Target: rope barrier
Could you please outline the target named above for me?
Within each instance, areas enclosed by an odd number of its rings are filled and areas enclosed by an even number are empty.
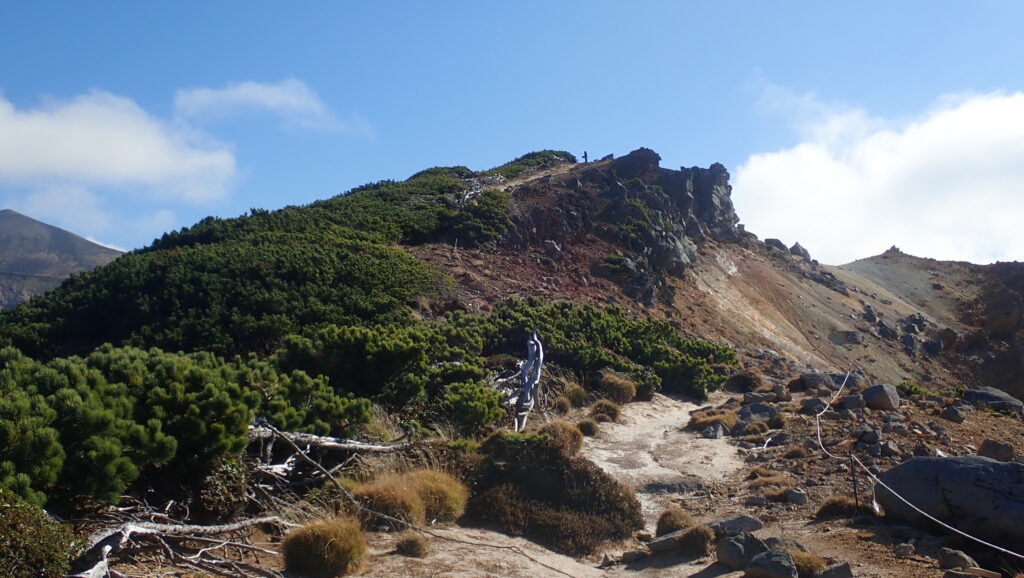
[[[978,543],[1013,557],[1024,560],[1024,555],[1018,553],[991,543],[969,534],[950,525],[929,514],[905,498],[879,479],[859,458],[851,452],[849,458],[862,468],[869,478],[888,491],[902,502],[923,516],[950,531]],[[842,460],[846,459],[831,452],[825,447],[822,437],[821,418],[824,413],[829,410],[832,404],[844,390],[851,372],[847,372],[842,384],[823,409],[815,415],[818,441],[819,446],[826,455],[834,459]]]

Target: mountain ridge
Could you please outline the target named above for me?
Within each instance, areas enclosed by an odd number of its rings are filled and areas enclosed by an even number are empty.
[[[0,213],[0,308],[9,308],[31,297],[56,287],[71,274],[85,271],[110,262],[123,252],[103,246],[70,232],[34,219],[11,209],[2,209]]]

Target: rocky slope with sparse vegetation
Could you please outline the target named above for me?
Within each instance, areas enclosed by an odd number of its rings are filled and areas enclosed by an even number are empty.
[[[709,573],[717,576],[760,564],[808,575],[840,576],[850,561],[857,575],[929,575],[945,539],[831,498],[846,496],[866,504],[875,476],[920,457],[991,456],[1004,469],[1020,466],[1021,410],[1000,392],[1021,395],[1023,266],[945,263],[903,255],[899,250],[839,267],[821,265],[801,245],[759,239],[739,224],[725,167],[667,169],[649,148],[622,157],[581,164],[569,153],[541,150],[485,172],[450,166],[424,170],[403,181],[380,181],[310,205],[205,220],[175,232],[0,315],[0,498],[29,512],[40,506],[60,515],[89,545],[118,544],[112,560],[120,572],[146,574],[172,565],[188,571],[393,574],[412,570],[390,551],[395,530],[394,549],[440,572],[466,573],[454,552],[473,541],[482,568],[511,549],[523,564],[487,570],[504,575]],[[526,432],[512,433],[506,395],[515,385],[526,336],[535,329],[546,348],[541,397]],[[62,534],[33,562],[36,574],[65,572],[72,553]],[[214,549],[202,538],[218,528],[247,534]],[[750,515],[750,535],[736,536],[726,514]],[[973,551],[987,565],[1013,569],[1013,559]],[[94,550],[74,552],[79,570],[100,561]],[[528,539],[549,552],[498,538],[494,531]],[[340,546],[313,566],[304,566],[326,543]],[[24,555],[0,550],[1,561]]]

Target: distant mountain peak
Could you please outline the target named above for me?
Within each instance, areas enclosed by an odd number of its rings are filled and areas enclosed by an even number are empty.
[[[0,308],[8,308],[55,287],[73,273],[85,271],[110,262],[119,256],[122,252],[95,243],[68,231],[42,222],[11,209],[1,209],[0,214]]]

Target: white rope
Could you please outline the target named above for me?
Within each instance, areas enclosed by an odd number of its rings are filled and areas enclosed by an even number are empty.
[[[1008,555],[1024,560],[1024,555],[985,541],[960,530],[934,517],[912,503],[883,482],[876,476],[851,452],[849,458],[862,468],[868,477],[887,490],[905,504],[923,516],[950,531],[981,544],[989,547]],[[815,415],[819,447],[827,456],[841,460],[847,459],[830,452],[825,447],[822,439],[821,416],[830,409],[831,405],[838,397],[845,387],[850,374],[848,371],[841,385],[825,407]]]

